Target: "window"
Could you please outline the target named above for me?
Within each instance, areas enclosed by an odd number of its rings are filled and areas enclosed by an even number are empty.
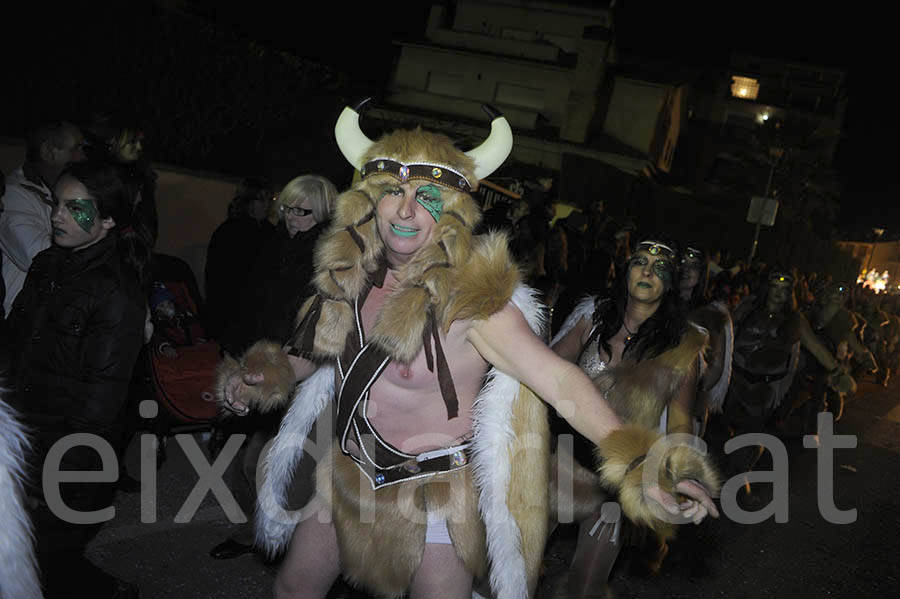
[[[733,97],[750,100],[754,100],[757,99],[759,91],[759,84],[757,80],[752,78],[737,76],[732,76],[733,81],[730,89]]]

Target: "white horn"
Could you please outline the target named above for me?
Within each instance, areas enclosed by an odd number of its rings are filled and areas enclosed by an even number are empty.
[[[513,144],[513,138],[511,129],[507,120],[501,113],[492,107],[485,104],[482,108],[493,118],[491,124],[491,132],[487,139],[479,146],[465,153],[475,161],[475,177],[480,180],[490,175],[504,162],[511,152]]]
[[[355,109],[348,106],[344,108],[335,125],[335,137],[340,150],[349,163],[357,170],[361,170],[363,166],[362,158],[374,142],[363,133],[359,125],[359,114],[358,109],[362,108],[371,98],[367,98],[358,104]]]

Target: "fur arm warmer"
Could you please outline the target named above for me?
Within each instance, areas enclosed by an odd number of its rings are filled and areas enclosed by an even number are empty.
[[[612,432],[596,447],[595,454],[599,462],[598,471],[603,484],[618,491],[620,504],[624,515],[634,522],[648,527],[665,539],[674,535],[674,525],[657,518],[660,508],[644,497],[643,484],[645,465],[658,464],[658,484],[662,491],[676,496],[675,485],[684,480],[693,480],[704,486],[711,496],[717,496],[721,486],[721,479],[709,456],[686,444],[674,444],[668,448],[662,443],[654,448],[654,444],[662,438],[657,432],[630,425]]]
[[[215,375],[215,384],[216,396],[219,404],[223,404],[225,386],[229,378],[236,374],[253,373],[263,373],[264,381],[256,385],[245,385],[239,400],[250,408],[263,413],[271,412],[279,408],[289,400],[295,383],[294,371],[285,353],[280,345],[272,341],[260,340],[250,347],[239,361],[227,355],[218,366]]]

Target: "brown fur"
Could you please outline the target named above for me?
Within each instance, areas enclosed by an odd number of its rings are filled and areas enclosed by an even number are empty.
[[[600,465],[598,469],[603,484],[618,489],[618,498],[624,514],[635,523],[648,527],[664,540],[674,536],[674,525],[658,519],[655,515],[660,508],[645,500],[643,482],[644,466],[652,461],[647,458],[629,472],[628,468],[638,456],[648,456],[652,446],[662,437],[657,432],[637,426],[628,425],[611,433],[597,446],[596,453]],[[662,491],[675,495],[675,485],[682,480],[692,479],[701,482],[713,496],[717,496],[721,486],[721,478],[708,456],[701,456],[689,447],[679,445],[668,450],[658,464],[659,470],[657,480]]]
[[[378,317],[371,333],[372,342],[386,350],[396,361],[410,363],[421,349],[422,333],[432,312],[439,320],[439,324],[446,330],[452,322],[443,302],[453,294],[457,277],[457,268],[467,265],[472,242],[471,231],[481,219],[480,209],[468,194],[445,187],[442,191],[443,215],[434,228],[432,242],[420,250],[397,274],[400,284],[388,298]],[[374,219],[376,205],[386,185],[395,185],[397,181],[385,173],[366,178],[338,197],[333,222],[316,249],[314,283],[322,300],[322,314],[316,329],[313,355],[317,358],[333,358],[340,354],[348,332],[352,330],[351,305],[362,293],[376,269],[383,247]],[[416,130],[394,132],[375,142],[364,160],[386,156],[404,162],[426,162],[444,164],[456,169],[476,185],[473,161],[455,147],[446,136]],[[311,302],[306,302],[298,315],[298,323],[309,309]]]
[[[521,551],[526,565],[530,595],[535,591],[548,532],[548,522],[546,517],[549,501],[549,431],[546,405],[525,386],[520,384],[519,394],[513,408],[513,427],[515,438],[510,450],[512,468],[507,499],[507,506],[519,525]]]
[[[353,583],[392,597],[402,597],[410,585],[423,553],[426,528],[425,509],[445,516],[456,553],[474,576],[483,576],[487,569],[484,528],[478,515],[476,490],[472,481],[471,467],[444,474],[391,486],[372,491],[368,482],[351,459],[341,454],[336,442],[328,459],[322,461],[315,472],[320,497],[331,497],[343,574]]]
[[[602,391],[613,408],[623,421],[652,429],[657,427],[664,408],[679,390],[686,377],[696,372],[700,352],[705,351],[708,340],[707,334],[691,325],[679,345],[664,352],[655,358],[636,363],[625,363],[605,370],[594,379],[594,384]]]
[[[257,385],[248,386],[241,398],[249,407],[265,413],[278,409],[290,399],[295,382],[295,374],[280,344],[271,341],[261,340],[250,347],[239,361],[227,355],[218,366],[215,373],[215,386],[217,399],[220,405],[224,402],[224,389],[228,379],[233,375],[251,372],[264,374],[264,381]]]

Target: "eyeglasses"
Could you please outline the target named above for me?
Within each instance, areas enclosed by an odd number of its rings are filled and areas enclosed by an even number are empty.
[[[313,210],[300,207],[295,207],[281,206],[280,210],[284,215],[291,214],[298,217],[303,217],[312,214]]]

